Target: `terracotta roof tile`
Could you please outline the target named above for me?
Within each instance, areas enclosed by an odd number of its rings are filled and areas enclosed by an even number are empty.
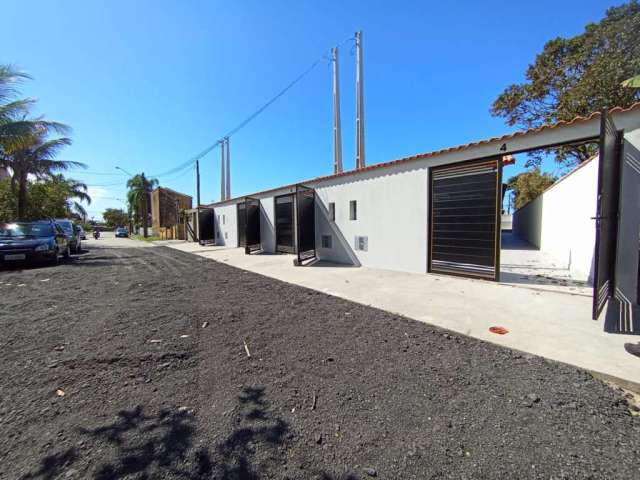
[[[341,173],[322,176],[311,179],[258,192],[244,196],[236,197],[220,202],[215,202],[209,205],[215,205],[237,201],[247,196],[253,196],[291,188],[302,184],[315,183],[341,177],[353,175],[364,172],[385,168],[418,160],[434,157],[448,153],[465,150],[469,148],[490,143],[504,141],[514,138],[555,128],[569,126],[578,123],[586,122],[600,116],[602,112],[594,112],[586,116],[578,116],[569,121],[560,121],[554,124],[548,124],[526,130],[518,131],[498,137],[494,137],[447,148],[401,158],[386,162],[369,165],[361,169],[357,169],[346,171]],[[630,111],[640,107],[640,102],[637,102],[626,108],[620,107],[616,107],[609,109],[609,113],[618,113]]]

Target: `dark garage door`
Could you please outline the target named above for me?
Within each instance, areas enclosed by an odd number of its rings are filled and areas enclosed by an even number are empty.
[[[500,218],[500,198],[501,170],[500,159],[490,159],[431,168],[430,203],[430,229],[429,262],[428,271],[436,273],[442,273],[499,280]]]
[[[296,186],[296,213],[298,240],[298,262],[316,258],[315,237],[315,191],[311,188],[300,185]]]
[[[238,247],[246,247],[246,224],[247,220],[246,209],[246,203],[242,202],[237,204],[237,217],[238,239]]]
[[[281,195],[275,198],[275,208],[276,252],[295,253],[294,232],[294,194]]]
[[[259,199],[247,197],[245,202],[246,206],[246,231],[245,236],[246,246],[246,253],[251,253],[260,250],[261,246],[260,227],[260,203]]]
[[[214,213],[214,209],[210,208],[198,208],[198,224],[199,232],[198,237],[201,242],[210,242],[215,240],[215,230]]]

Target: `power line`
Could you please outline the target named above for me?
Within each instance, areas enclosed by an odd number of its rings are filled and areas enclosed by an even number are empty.
[[[316,60],[304,71],[299,75],[278,93],[252,114],[250,115],[238,125],[223,136],[228,138],[232,136],[243,128],[282,96],[305,77],[314,70],[316,66],[324,60],[330,61],[330,57],[327,55],[332,51],[329,49]],[[354,37],[349,37],[335,46],[338,47],[354,39]]]
[[[97,172],[76,170],[78,174],[87,175],[108,176],[122,176],[125,174],[121,173],[101,172]]]
[[[175,181],[183,177],[188,173],[194,172],[195,168],[194,166],[189,166],[194,168],[188,168],[178,175],[172,178],[163,180],[164,184]]]
[[[150,177],[159,177],[169,175],[180,171],[184,168],[194,165],[196,161],[198,161],[221,144],[225,138],[229,138],[237,133],[257,117],[298,83],[310,73],[324,60],[330,61],[329,55],[332,49],[328,49],[306,69],[288,84],[280,91],[259,108],[243,120],[235,127],[230,130],[217,141],[195,156],[176,167],[160,174],[150,175]],[[339,47],[355,39],[355,37],[349,37],[335,46]]]
[[[122,180],[121,182],[110,183],[104,184],[87,184],[88,187],[107,187],[112,186],[123,185],[123,184]]]

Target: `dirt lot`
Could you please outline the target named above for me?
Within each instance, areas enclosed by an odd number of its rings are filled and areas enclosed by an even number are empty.
[[[576,369],[504,349],[380,311],[161,247],[140,249],[97,248],[58,267],[0,272],[0,379],[0,479],[157,479],[298,479],[555,478],[640,478],[640,417],[632,417],[620,394]]]

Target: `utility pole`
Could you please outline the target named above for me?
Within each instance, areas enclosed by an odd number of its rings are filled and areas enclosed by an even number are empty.
[[[333,120],[334,142],[334,174],[343,173],[342,156],[341,120],[340,111],[339,71],[338,56],[338,47],[333,47],[332,52],[333,80],[333,104],[334,116]]]
[[[197,207],[201,206],[200,205],[200,177],[199,160],[196,160],[196,189],[197,203]]]
[[[226,200],[226,186],[225,163],[225,141],[223,138],[220,142],[221,150],[221,195],[220,200],[222,201]]]
[[[229,138],[227,137],[225,138],[226,144],[226,192],[227,200],[231,198],[230,181],[230,151]]]
[[[149,192],[146,178],[144,173],[141,174],[143,189],[143,234],[144,238],[148,238],[148,202]]]
[[[356,169],[361,169],[365,167],[365,149],[364,124],[363,75],[363,58],[362,35],[362,31],[355,33],[356,57]]]

